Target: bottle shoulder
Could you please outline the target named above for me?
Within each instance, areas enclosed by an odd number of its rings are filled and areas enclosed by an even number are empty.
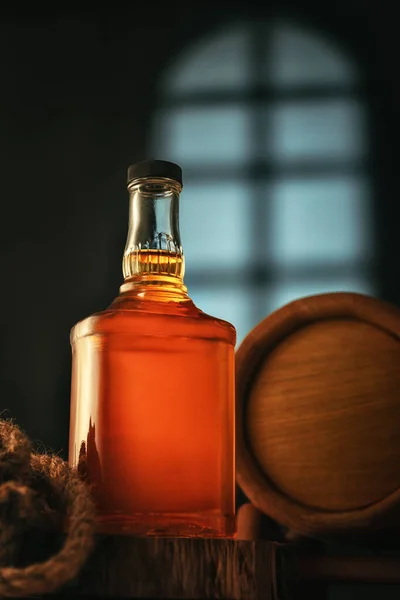
[[[183,302],[157,302],[138,299],[134,301],[130,301],[114,303],[107,309],[91,315],[77,323],[71,330],[71,343],[85,336],[98,335],[121,335],[142,336],[203,338],[223,341],[234,346],[236,342],[236,330],[231,323],[203,312],[190,300]]]

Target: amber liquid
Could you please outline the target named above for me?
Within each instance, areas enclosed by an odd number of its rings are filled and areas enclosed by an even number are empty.
[[[85,474],[92,485],[98,509],[100,530],[112,533],[128,533],[136,535],[207,536],[233,536],[235,529],[234,400],[234,356],[235,330],[230,324],[204,314],[187,298],[180,301],[163,294],[162,277],[154,282],[140,279],[117,298],[110,308],[77,324],[70,333],[73,352],[70,440],[70,462],[74,467],[84,463]],[[143,262],[161,264],[158,274],[168,276],[171,268],[180,271],[171,256],[158,252],[143,254]]]

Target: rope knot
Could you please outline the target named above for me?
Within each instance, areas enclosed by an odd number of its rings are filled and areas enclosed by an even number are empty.
[[[23,480],[28,477],[30,469],[31,443],[18,427],[9,421],[0,420],[0,483],[7,481],[11,479],[16,480]]]
[[[18,482],[12,481],[8,481],[0,485],[0,525],[3,529],[8,524],[11,526],[17,522],[33,518],[34,502],[36,494],[31,488]]]
[[[43,594],[53,592],[69,581],[75,578],[86,561],[93,544],[95,516],[93,504],[89,488],[69,466],[60,457],[32,452],[31,442],[16,425],[9,421],[0,420],[0,597],[16,597]],[[62,547],[52,556],[41,562],[36,562],[27,566],[17,566],[21,551],[23,536],[29,530],[37,531],[37,545],[41,545],[40,532],[47,535],[50,530],[56,533],[65,532]]]

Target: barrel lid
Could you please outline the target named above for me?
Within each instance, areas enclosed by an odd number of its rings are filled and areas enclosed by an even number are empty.
[[[329,293],[302,298],[290,303],[271,314],[254,328],[243,341],[236,353],[237,480],[241,488],[255,506],[282,524],[301,533],[309,534],[314,532],[363,527],[398,505],[400,498],[400,309],[373,297],[351,293]]]

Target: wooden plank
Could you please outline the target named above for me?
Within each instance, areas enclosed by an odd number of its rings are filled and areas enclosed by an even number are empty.
[[[182,599],[200,599],[215,598],[235,600],[277,600],[275,561],[275,552],[276,544],[269,542],[238,541],[221,539],[151,538],[134,538],[127,536],[99,536],[95,550],[78,580],[61,595],[91,595],[100,598],[110,597]]]

